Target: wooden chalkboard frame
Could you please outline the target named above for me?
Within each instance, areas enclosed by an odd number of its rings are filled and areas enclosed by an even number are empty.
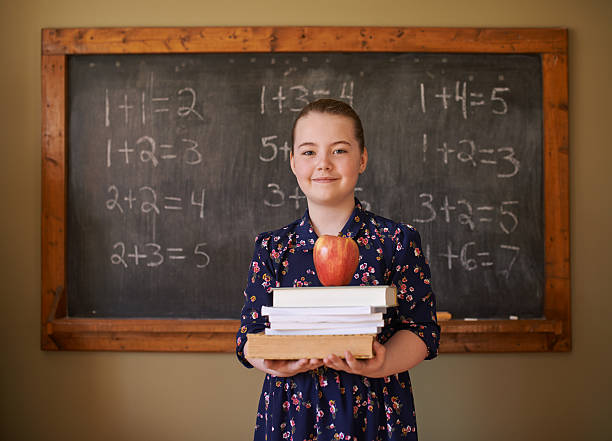
[[[314,27],[203,27],[199,28],[142,28],[42,29],[42,272],[41,347],[45,350],[181,351],[232,352],[239,320],[145,319],[97,319],[69,318],[66,313],[66,263],[67,137],[67,57],[73,54],[217,53],[222,52],[389,52],[506,53],[539,54],[542,62],[543,162],[545,277],[544,319],[522,320],[483,320],[475,321],[453,320],[442,322],[441,352],[508,352],[571,351],[570,290],[567,36],[567,29],[532,28],[524,29],[491,28]]]

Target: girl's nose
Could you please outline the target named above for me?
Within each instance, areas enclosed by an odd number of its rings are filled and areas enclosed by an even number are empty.
[[[319,160],[317,164],[317,169],[320,170],[327,170],[331,169],[332,165],[331,159],[329,155],[328,154],[324,154],[319,156]]]

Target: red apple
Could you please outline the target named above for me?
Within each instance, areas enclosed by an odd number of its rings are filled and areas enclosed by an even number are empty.
[[[357,243],[353,239],[344,237],[328,235],[322,235],[316,240],[313,251],[313,258],[318,278],[324,286],[340,286],[347,285],[351,280],[357,268],[359,260],[359,251]]]

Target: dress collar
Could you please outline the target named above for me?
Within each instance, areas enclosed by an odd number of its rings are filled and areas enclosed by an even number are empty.
[[[366,214],[359,200],[355,197],[355,205],[354,210],[341,231],[341,235],[347,237],[351,237],[356,238],[361,230],[365,229],[366,223]]]

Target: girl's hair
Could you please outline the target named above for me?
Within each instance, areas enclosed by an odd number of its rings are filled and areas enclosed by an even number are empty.
[[[292,130],[292,154],[295,140],[295,129],[298,121],[312,112],[324,113],[342,116],[349,118],[353,122],[355,133],[355,137],[359,144],[360,149],[363,153],[365,144],[363,127],[359,116],[351,106],[344,102],[333,99],[319,99],[306,105],[300,112],[294,122]]]

